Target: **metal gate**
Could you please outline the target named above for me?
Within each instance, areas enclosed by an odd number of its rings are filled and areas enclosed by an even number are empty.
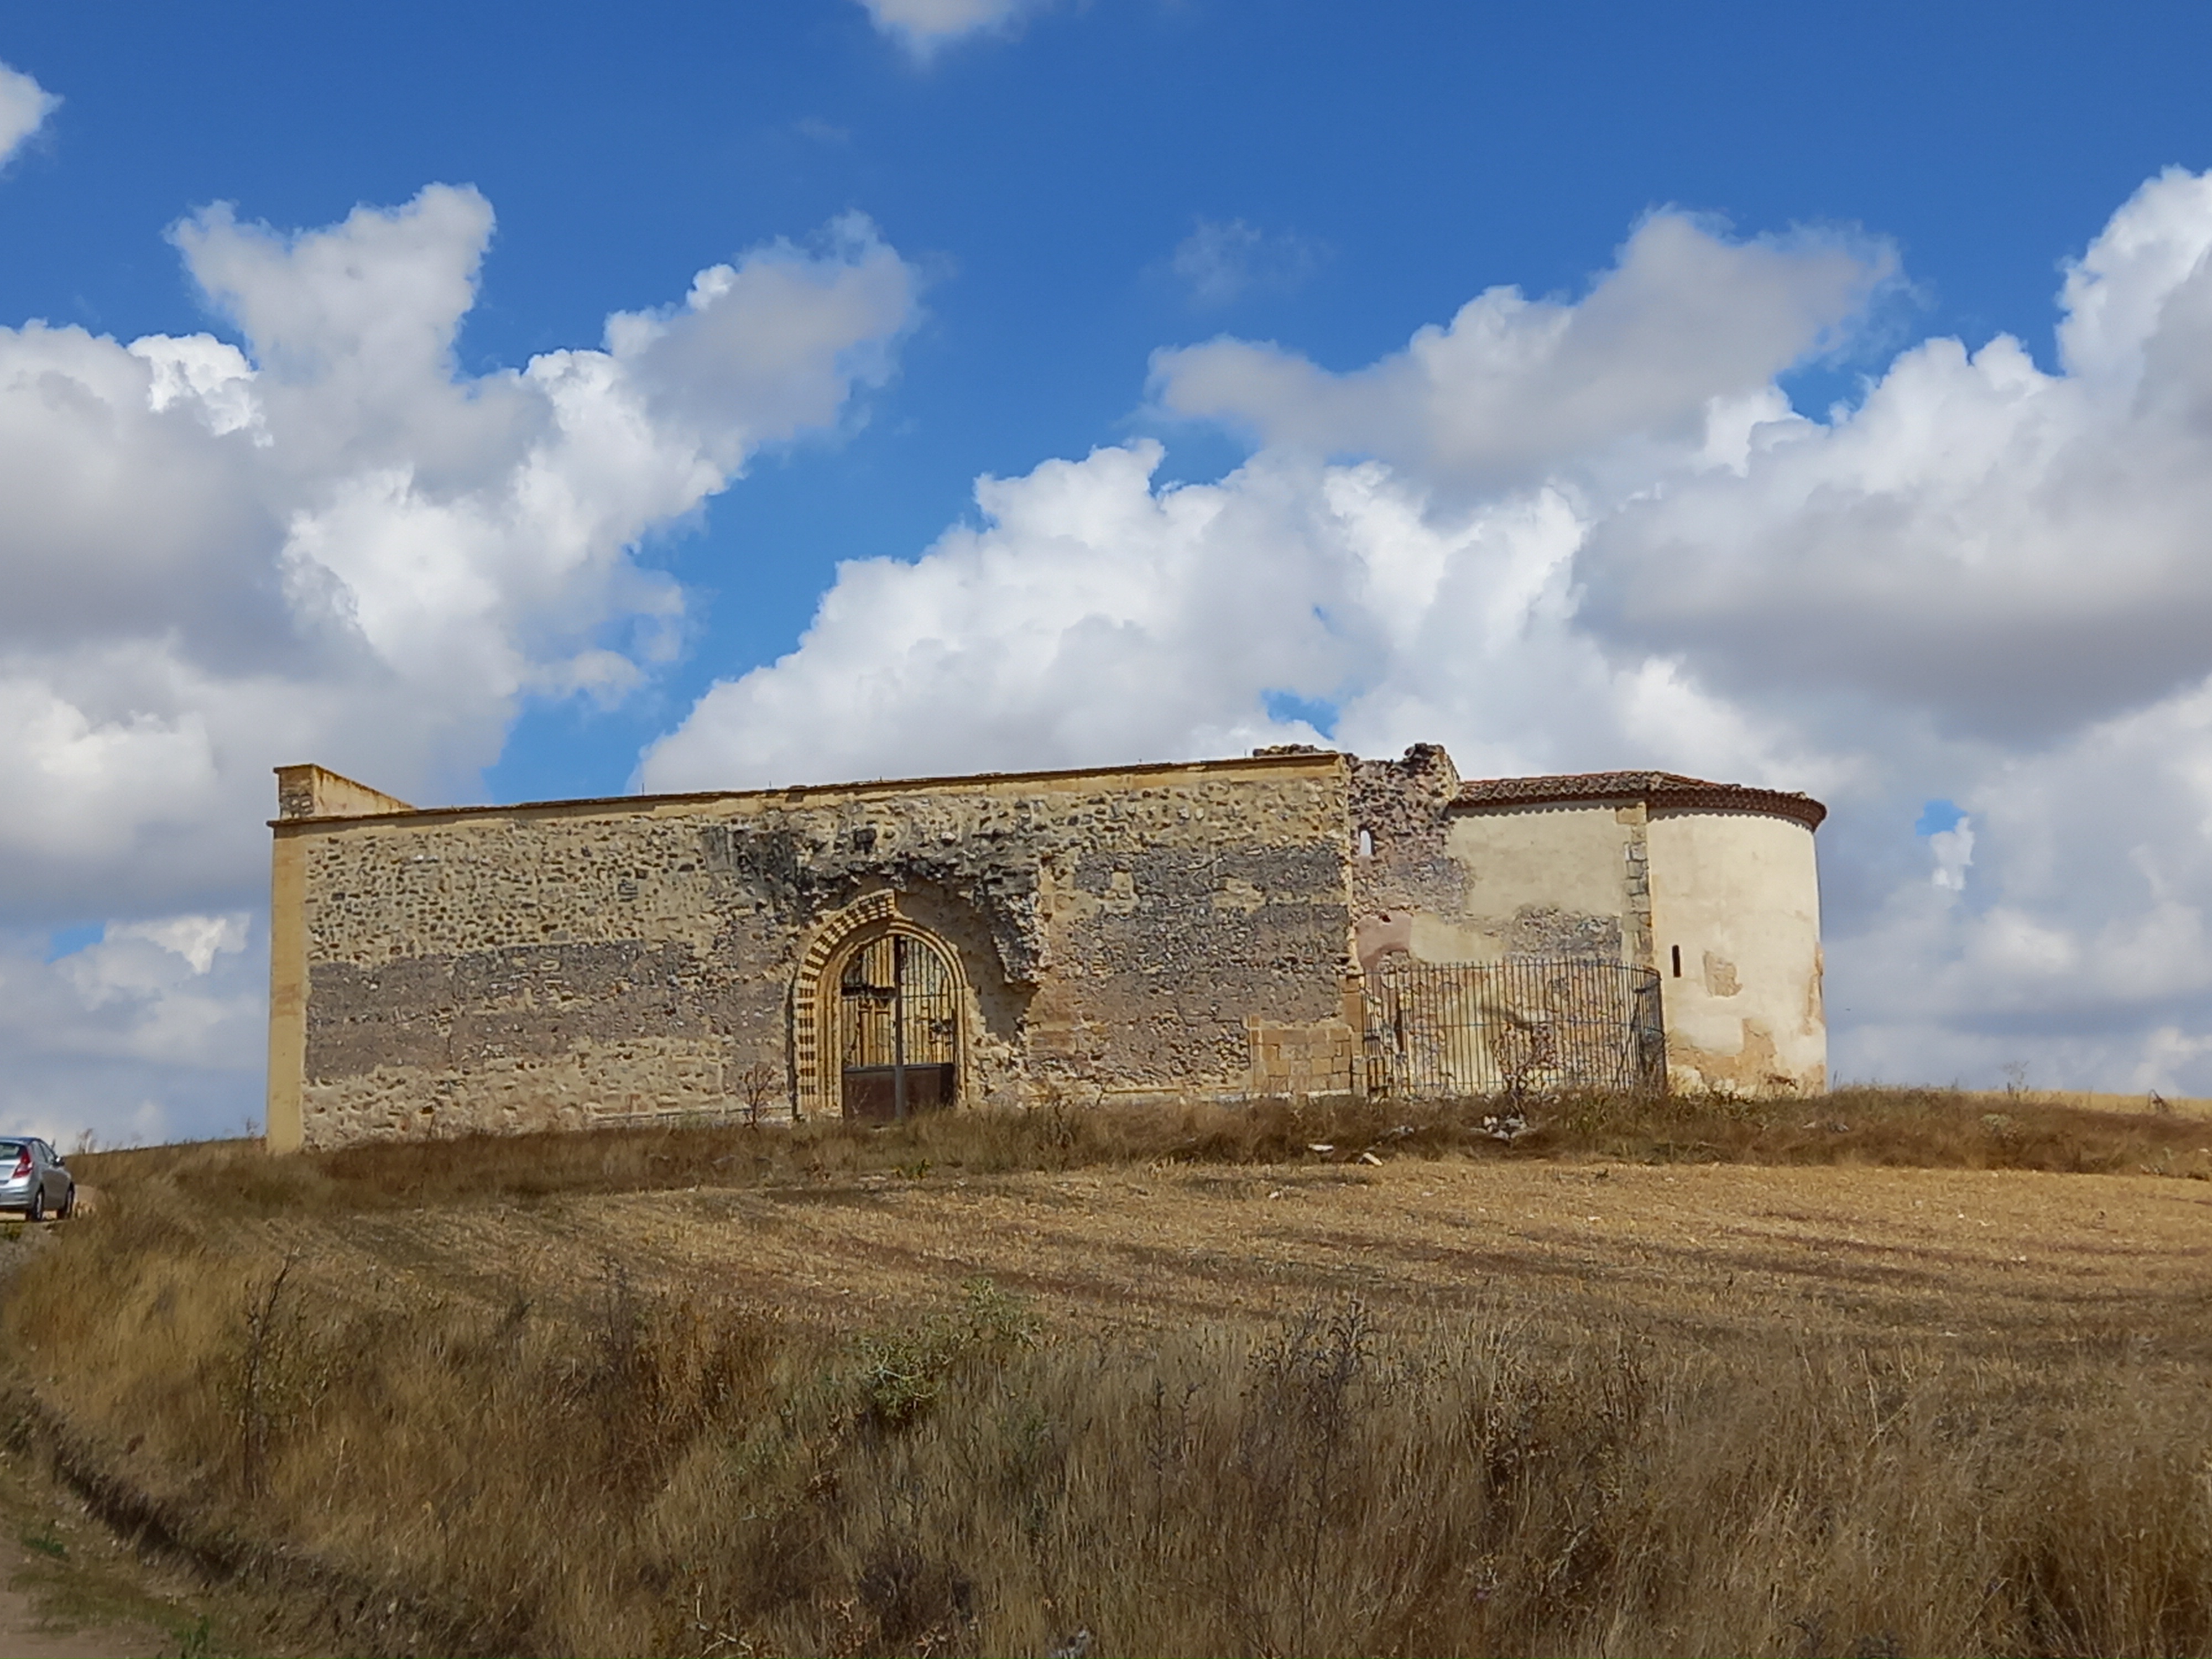
[[[895,933],[862,945],[848,958],[840,977],[837,1050],[841,1060],[842,1109],[848,1118],[889,1121],[953,1104],[957,1087],[957,985],[949,963],[926,939]]]
[[[1656,1091],[1664,1087],[1665,1063],[1659,975],[1653,969],[1592,960],[1536,958],[1492,964],[1428,964],[1395,954],[1383,959],[1366,977],[1364,1060],[1369,1093],[1408,1096],[1478,1096],[1552,1092],[1572,1089]]]

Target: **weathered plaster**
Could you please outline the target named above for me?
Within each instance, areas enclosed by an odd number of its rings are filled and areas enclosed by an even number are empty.
[[[1445,817],[1443,851],[1459,868],[1456,911],[1413,911],[1357,919],[1361,960],[1369,966],[1394,947],[1427,962],[1492,962],[1527,957],[1573,957],[1621,962],[1659,971],[1672,1086],[1767,1093],[1824,1088],[1826,1054],[1813,828],[1821,810],[1806,799],[1653,775],[1614,774],[1556,780],[1569,799],[1543,799],[1543,779],[1471,785]],[[1606,791],[1648,784],[1661,803]]]
[[[1445,829],[1445,852],[1460,867],[1461,914],[1416,922],[1413,953],[1423,960],[1490,962],[1540,957],[1570,957],[1636,963],[1638,937],[1631,876],[1641,874],[1642,825],[1607,804],[1512,805],[1451,814]]]
[[[1649,827],[1655,925],[1673,1087],[1759,1093],[1815,1091],[1826,1087],[1826,1031],[1820,999],[1819,899],[1813,832],[1802,823],[1770,814],[1672,808],[1654,810]],[[1672,972],[1678,951],[1683,972]]]

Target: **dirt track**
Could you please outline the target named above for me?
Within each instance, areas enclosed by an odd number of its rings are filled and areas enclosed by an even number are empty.
[[[0,1571],[4,1571],[7,1584],[0,1589],[0,1659],[153,1659],[175,1646],[152,1627],[108,1623],[81,1624],[49,1616],[38,1596],[14,1586],[33,1564],[27,1552],[11,1545],[0,1551]]]
[[[173,1576],[149,1566],[46,1478],[33,1459],[8,1454],[0,1461],[0,1659],[149,1659],[179,1651],[198,1620],[192,1596]]]

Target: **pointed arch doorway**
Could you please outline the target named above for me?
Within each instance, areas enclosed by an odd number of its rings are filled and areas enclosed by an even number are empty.
[[[898,928],[854,945],[836,972],[830,1052],[836,1066],[842,1112],[848,1118],[886,1122],[955,1104],[959,1068],[959,981],[950,959],[936,942],[917,931]]]

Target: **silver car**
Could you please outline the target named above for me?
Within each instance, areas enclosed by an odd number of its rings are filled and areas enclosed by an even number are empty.
[[[0,1210],[21,1210],[27,1221],[39,1222],[51,1215],[65,1219],[73,1213],[76,1203],[76,1183],[64,1160],[47,1142],[34,1137],[0,1138]]]

